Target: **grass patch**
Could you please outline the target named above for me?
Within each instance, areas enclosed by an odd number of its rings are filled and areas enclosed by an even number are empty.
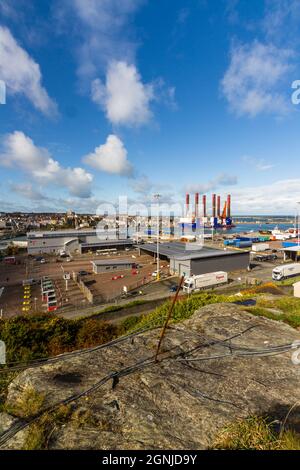
[[[246,294],[251,294],[249,295],[258,294],[265,294],[280,295],[284,295],[284,292],[279,288],[277,284],[275,284],[272,282],[268,282],[252,288],[245,291],[243,292]]]
[[[300,328],[300,299],[292,297],[286,296],[281,297],[281,298],[273,300],[267,300],[263,298],[257,298],[257,307],[250,307],[246,309],[248,312],[258,316],[263,316],[270,319],[284,322],[295,328]],[[277,314],[270,311],[267,309],[274,309],[282,312]]]
[[[4,411],[6,410],[5,403],[7,395],[8,387],[9,385],[12,381],[18,374],[17,372],[9,372],[5,374],[0,374],[0,412]]]
[[[176,323],[189,318],[200,308],[206,305],[227,302],[231,302],[247,298],[245,295],[238,298],[235,296],[220,295],[209,292],[202,292],[200,293],[194,294],[188,298],[178,301],[175,305],[172,317],[172,322]],[[161,326],[164,322],[169,311],[172,302],[171,300],[158,307],[152,313],[138,317],[137,320],[132,320],[128,321],[128,326],[126,330],[126,320],[121,324],[121,328],[127,332],[134,329]]]
[[[14,405],[9,407],[9,410],[6,404],[6,411],[15,416],[23,418],[28,418],[32,417],[36,415],[41,411],[45,401],[45,393],[38,393],[34,388],[30,387],[26,389],[25,393],[21,394],[18,400],[14,404]]]
[[[213,449],[234,450],[300,450],[300,436],[293,431],[289,430],[283,431],[280,435],[274,431],[274,423],[270,423],[267,419],[260,417],[253,416],[245,419],[241,419],[230,425],[219,433],[212,447]]]
[[[269,319],[283,322],[289,325],[294,328],[299,328],[300,326],[300,315],[294,314],[279,313],[275,313],[262,307],[248,307],[244,309],[253,315],[258,316],[262,316]]]
[[[152,301],[142,300],[135,300],[125,304],[113,306],[106,307],[105,309],[100,311],[98,314],[113,312],[119,311],[124,309],[131,308],[137,306],[146,304]]]
[[[281,280],[283,281],[277,281],[277,283],[276,284],[280,286],[291,286],[295,283],[300,281],[300,276],[295,276],[297,277],[292,277],[287,279]]]
[[[58,426],[61,426],[66,423],[69,419],[72,413],[72,409],[70,405],[62,405],[51,413],[47,413],[41,416],[41,418],[30,426],[29,430],[26,437],[22,450],[44,450],[48,448],[51,437]]]

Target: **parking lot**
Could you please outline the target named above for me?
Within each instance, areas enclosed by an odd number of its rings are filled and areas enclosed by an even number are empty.
[[[29,299],[24,299],[24,292],[23,281],[28,278],[38,282],[44,275],[54,281],[55,292],[60,312],[72,309],[77,311],[90,305],[86,297],[72,277],[82,271],[86,273],[80,277],[90,290],[94,299],[94,304],[106,303],[122,296],[125,285],[130,298],[132,290],[138,289],[138,294],[150,282],[154,280],[152,274],[156,267],[152,257],[145,255],[139,256],[136,250],[128,251],[99,256],[89,253],[72,257],[69,262],[64,258],[53,256],[44,256],[42,264],[39,257],[35,258],[24,255],[19,257],[17,265],[8,265],[0,264],[0,287],[4,287],[0,300],[0,308],[4,317],[36,312],[45,311],[46,307],[41,298],[40,286],[35,284],[30,287],[30,304],[22,305]],[[130,260],[138,265],[137,269],[123,270],[98,274],[93,274],[91,261],[99,260],[115,260],[126,259]],[[168,267],[166,262],[161,262],[162,276],[167,275]],[[70,273],[70,280],[66,283],[63,277],[65,273]]]

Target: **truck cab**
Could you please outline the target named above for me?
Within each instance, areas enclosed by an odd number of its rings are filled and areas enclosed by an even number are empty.
[[[189,294],[193,291],[195,286],[192,278],[189,278],[185,280],[183,286],[183,291]]]
[[[279,281],[282,280],[283,276],[282,268],[281,270],[279,266],[278,268],[274,268],[272,272],[272,279],[275,280]]]

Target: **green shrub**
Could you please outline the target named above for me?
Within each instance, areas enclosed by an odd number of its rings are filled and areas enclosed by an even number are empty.
[[[90,318],[83,322],[81,327],[77,335],[77,344],[76,342],[78,348],[84,348],[91,347],[98,344],[102,344],[107,342],[118,335],[118,328],[112,324],[104,322],[98,319]]]
[[[7,357],[7,363],[18,362],[25,362],[40,358],[45,358],[84,347],[94,346],[109,341],[118,335],[118,328],[99,319],[70,320],[57,317],[50,315],[39,315],[37,316],[21,316],[4,320],[0,320],[0,339],[6,343]]]

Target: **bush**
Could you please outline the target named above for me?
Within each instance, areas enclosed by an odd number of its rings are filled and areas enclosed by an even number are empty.
[[[84,321],[78,333],[76,343],[78,348],[86,348],[91,347],[98,344],[103,344],[110,341],[110,340],[118,335],[118,327],[115,326],[109,323],[104,322],[98,319],[88,319]]]
[[[99,319],[69,320],[56,317],[52,315],[38,315],[36,316],[21,316],[4,320],[0,320],[0,339],[6,343],[7,357],[7,363],[18,362],[25,362],[40,358],[44,358],[81,348],[93,346],[109,341],[118,335],[118,328]]]

